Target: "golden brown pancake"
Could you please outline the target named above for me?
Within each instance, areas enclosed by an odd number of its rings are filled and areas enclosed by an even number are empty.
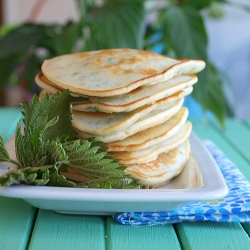
[[[164,185],[169,182],[169,181],[180,173],[183,169],[186,163],[189,158],[190,152],[190,145],[188,140],[187,140],[177,147],[166,153],[160,154],[156,159],[146,163],[129,165],[128,166],[125,171],[126,173],[130,174],[133,178],[138,179],[141,184],[146,185],[155,186]]]
[[[50,95],[56,92],[62,92],[67,89],[74,96],[86,96],[87,102],[72,104],[73,118],[72,126],[79,132],[78,138],[94,137],[108,147],[108,153],[120,160],[119,163],[126,166],[126,172],[139,181],[142,185],[162,186],[183,171],[185,164],[187,164],[189,183],[199,184],[201,179],[197,174],[197,167],[190,158],[190,151],[189,138],[193,125],[187,120],[188,110],[183,105],[184,97],[192,92],[193,86],[198,80],[194,74],[199,72],[206,66],[202,60],[176,60],[152,52],[123,48],[121,49],[111,49],[85,52],[63,55],[44,61],[41,73],[37,74],[36,79],[37,84],[43,89],[38,98],[42,99],[46,92]],[[85,180],[87,176],[82,176],[78,179],[79,172],[75,171],[69,171],[68,175],[76,180]],[[178,180],[183,182],[183,175]]]
[[[125,165],[130,164],[141,163],[145,163],[149,161],[151,161],[157,158],[159,154],[165,153],[173,149],[179,145],[184,141],[188,139],[191,132],[192,126],[190,122],[186,122],[178,133],[164,141],[158,144],[148,148],[140,150],[134,151],[128,151],[110,152],[115,158],[120,159],[120,163]]]
[[[176,77],[170,80],[171,84],[165,82],[151,86],[144,86],[137,89],[129,93],[122,95],[114,97],[87,97],[91,101],[86,101],[82,103],[73,103],[73,109],[78,111],[91,112],[103,112],[107,113],[120,112],[128,112],[132,111],[137,108],[151,104],[161,99],[168,97],[170,101],[173,101],[188,95],[192,93],[193,89],[192,85],[196,83],[197,79],[196,77],[187,75]],[[36,77],[36,82],[42,89],[40,98],[42,98],[47,91],[51,95],[57,92],[62,92],[62,90],[48,83],[43,80],[44,76],[39,73]],[[75,95],[74,92],[70,94]]]
[[[56,86],[61,89],[69,89],[70,92],[82,95],[95,96],[103,97],[104,96],[114,96],[124,94],[144,85],[151,85],[166,81],[178,75],[190,74],[199,72],[205,67],[205,63],[200,60],[184,60],[182,61],[169,58],[152,52],[130,49],[108,49],[104,50],[86,52],[63,55],[44,61],[42,65],[42,71],[46,78]]]
[[[167,109],[161,109],[157,109],[153,110],[145,116],[138,120],[132,125],[128,126],[125,130],[123,128],[122,130],[117,132],[113,131],[114,132],[109,135],[95,135],[96,139],[105,143],[113,142],[118,140],[122,140],[132,135],[144,130],[162,123],[168,120],[169,119],[179,111],[183,103],[183,99],[181,99],[171,107]],[[86,138],[93,137],[93,134],[85,133],[78,129],[74,126],[74,121],[73,124],[74,128],[76,128],[79,133],[77,138]],[[95,129],[97,130],[96,126]]]
[[[153,146],[165,141],[171,137],[178,133],[185,123],[187,119],[188,114],[188,110],[186,107],[182,107],[175,115],[165,122],[161,124],[152,127],[148,129],[144,130],[122,140],[108,143],[104,145],[108,147],[108,151],[133,151],[145,149]]]
[[[162,113],[162,118],[164,118],[164,114],[172,113],[174,115],[175,106],[180,108],[183,102],[183,97],[174,102],[170,102],[169,98],[165,98],[156,102],[153,104],[135,110],[131,112],[118,113],[114,113],[110,114],[101,112],[88,112],[74,111],[74,116],[72,125],[80,131],[96,136],[101,136],[112,135],[119,132],[126,130],[138,121],[141,121],[141,129],[145,128],[143,127],[144,123],[149,123],[153,118],[156,114]],[[159,116],[159,124],[161,120]]]

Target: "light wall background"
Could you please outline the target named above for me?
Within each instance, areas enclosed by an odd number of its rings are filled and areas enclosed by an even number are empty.
[[[208,17],[207,16],[205,24],[207,28],[209,39],[208,53],[213,63],[223,71],[227,77],[225,90],[236,117],[239,119],[250,119],[250,12],[231,6],[223,6],[224,16],[221,20],[215,20]],[[9,23],[16,23],[26,21],[31,21],[51,23],[55,22],[59,23],[63,23],[70,19],[75,20],[77,19],[78,13],[75,2],[75,0],[3,0],[3,4],[4,22]],[[43,3],[41,11],[34,15],[34,8],[38,2]],[[234,0],[235,2],[250,5],[250,0]]]
[[[75,2],[75,0],[3,0],[3,13],[4,13],[3,17],[5,23],[15,23],[27,21],[33,21],[47,23],[54,23],[52,22],[63,23],[69,19],[76,20],[78,14]],[[32,12],[39,2],[41,4],[40,7],[41,11],[36,15],[36,20],[30,20]]]

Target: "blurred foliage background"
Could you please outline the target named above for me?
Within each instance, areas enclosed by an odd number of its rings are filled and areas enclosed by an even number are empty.
[[[76,4],[79,11],[79,17],[77,21],[69,21],[63,25],[55,24],[25,23],[9,27],[2,27],[0,34],[0,90],[9,85],[15,85],[22,84],[31,94],[39,91],[34,82],[35,75],[40,71],[40,67],[44,59],[64,54],[84,51],[123,47],[148,50],[163,54],[173,58],[182,58],[201,59],[206,62],[206,69],[198,74],[199,82],[195,87],[192,94],[204,111],[211,111],[223,127],[225,117],[231,115],[223,89],[223,83],[221,75],[217,67],[210,62],[207,55],[207,49],[208,43],[207,34],[204,24],[204,13],[220,19],[221,14],[220,3],[231,4],[228,0],[164,0],[160,1],[146,0],[104,0],[100,1],[90,0],[77,0]],[[248,10],[247,6],[236,6]]]

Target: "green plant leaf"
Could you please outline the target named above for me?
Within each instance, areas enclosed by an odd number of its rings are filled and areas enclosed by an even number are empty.
[[[128,47],[133,48],[142,49],[143,45],[143,41],[146,27],[144,22],[145,14],[143,2],[121,1],[107,1],[103,6],[99,7],[91,8],[86,18],[86,24],[88,22],[91,33],[87,42],[85,46],[85,50],[94,50],[98,49],[111,48]]]
[[[66,165],[77,170],[86,176],[92,179],[76,185],[79,187],[81,186],[84,187],[109,188],[130,188],[132,187],[137,188],[140,186],[136,181],[132,181],[132,179],[124,172],[124,168],[119,165],[117,160],[115,160],[110,156],[106,152],[107,148],[100,145],[100,142],[96,142],[92,140],[75,140],[64,145],[64,148],[68,157],[69,163]]]
[[[12,84],[10,80],[9,79],[12,73],[16,68],[18,66],[21,59],[22,55],[16,54],[12,54],[7,57],[4,58],[0,58],[0,66],[1,64],[0,71],[0,89],[2,89],[7,86]]]
[[[21,184],[32,185],[36,186],[37,185],[42,186],[46,185],[55,186],[73,187],[77,186],[73,182],[69,181],[63,176],[58,174],[58,172],[57,167],[53,165],[48,165],[50,166],[34,167],[27,167],[23,169],[12,170],[8,171],[5,175],[0,176],[0,186],[7,186],[15,184]]]
[[[0,40],[0,58],[5,58],[11,56],[9,55],[17,54],[21,53],[22,54],[27,51],[28,51],[30,47],[36,45],[42,40],[44,33],[44,25],[26,23],[20,26],[19,26],[12,30]]]
[[[24,134],[21,133],[21,127],[19,123],[16,130],[15,147],[16,145],[16,157],[18,161],[20,168],[24,168],[32,166],[33,167],[41,167],[45,165],[67,163],[67,157],[61,143],[58,138],[51,141],[43,141],[42,138],[43,132],[56,120],[54,119],[49,121],[47,125],[43,128],[39,127],[36,132],[32,132],[28,129],[28,131]]]
[[[26,100],[22,103],[23,109],[23,116],[24,114],[23,122],[26,128],[30,128],[31,129],[30,133],[34,133],[37,129],[56,117],[58,117],[58,121],[53,125],[51,127],[47,127],[43,135],[42,139],[45,141],[53,139],[59,137],[57,138],[68,136],[70,140],[75,137],[78,133],[71,127],[73,116],[71,110],[71,101],[77,99],[70,95],[68,90],[64,91],[61,94],[57,93],[50,98],[47,94],[40,102],[35,94],[29,104]]]
[[[9,84],[18,84],[21,82],[28,86],[28,89],[34,92],[34,77],[40,68],[41,62],[44,58],[36,54],[38,49],[50,32],[54,26],[50,26],[38,24],[26,23],[13,29],[3,37],[0,40],[0,65],[1,63],[0,72],[0,89]],[[13,74],[17,75],[16,76],[14,81],[10,79]],[[41,61],[39,63],[38,57]]]
[[[52,170],[50,170],[50,179],[48,183],[49,186],[66,187],[75,187],[76,185],[75,183],[66,179],[65,176],[61,175],[58,173],[58,169],[54,166]]]
[[[117,187],[126,188],[139,187],[137,181],[133,181],[124,171],[124,167],[120,166],[117,160],[107,154],[107,147],[102,146],[102,142],[95,141],[94,138],[83,140],[74,138],[76,132],[72,127],[72,119],[71,102],[82,98],[71,97],[68,90],[63,92],[54,94],[50,99],[48,93],[40,102],[36,94],[31,101],[22,103],[23,111],[23,117],[17,125],[15,136],[15,147],[18,170],[11,170],[6,174],[0,178],[0,185],[24,184],[35,185],[65,186],[73,188],[76,184],[65,177],[62,173],[66,171],[68,167],[74,168],[89,177],[88,183],[82,183],[82,186],[106,188],[112,188]],[[14,162],[10,158],[1,137],[0,139],[0,161],[9,161]]]
[[[78,183],[77,182],[76,187],[87,188],[94,188],[113,189],[140,189],[141,187],[136,180],[133,180],[129,178],[122,178],[122,179],[118,177],[105,177],[103,178],[95,179],[91,181],[86,181],[82,183]]]
[[[6,162],[10,160],[10,157],[6,148],[5,145],[3,138],[0,136],[0,162],[2,162],[6,161]]]
[[[24,83],[25,86],[27,90],[31,93],[37,92],[38,87],[37,86],[35,83],[35,78],[36,74],[40,72],[42,63],[41,58],[40,58],[34,53],[26,54],[25,61],[21,63],[23,64],[24,68],[20,73],[18,76],[18,82],[20,83]]]
[[[40,102],[35,94],[29,104],[27,101],[22,103],[23,108],[22,112],[24,116],[22,120],[24,127],[23,132],[22,129],[21,122],[18,123],[16,130],[16,138],[15,142],[17,159],[22,168],[33,166],[38,167],[45,165],[55,164],[61,162],[61,163],[67,161],[67,157],[61,143],[68,139],[72,139],[78,134],[72,127],[71,122],[72,124],[71,100],[76,98],[72,98],[68,91],[65,91],[61,94],[57,93],[50,98],[47,94]]]
[[[207,50],[207,37],[202,18],[199,13],[194,9],[190,7],[171,5],[166,11],[163,15],[162,19],[164,27],[163,32],[164,38],[166,43],[172,47],[176,54],[177,58],[184,58],[201,59],[206,61],[207,57],[206,48]]]
[[[225,126],[224,122],[227,114],[226,98],[223,92],[223,82],[218,71],[214,65],[208,62],[206,66],[205,70],[198,75],[199,79],[199,83],[195,85],[193,93],[194,98],[201,104],[204,111],[209,110],[214,114],[222,128],[226,127]]]
[[[51,46],[53,46],[56,54],[59,55],[67,54],[75,52],[76,44],[76,42],[81,33],[81,28],[82,28],[79,24],[81,23],[74,23],[70,20],[69,22],[62,26],[58,32],[54,33],[50,40]]]
[[[216,2],[216,1],[221,2],[221,0],[201,0],[203,1],[199,0],[182,0],[181,2],[180,0],[180,5],[187,6],[191,6],[196,9],[199,10],[209,7],[211,3]]]
[[[19,184],[38,185],[45,185],[49,182],[49,178],[50,174],[49,173],[49,169],[53,166],[45,166],[47,167],[36,168],[32,167],[28,167],[23,169],[12,170],[8,171],[5,175],[0,176],[0,186],[7,186],[15,184]]]

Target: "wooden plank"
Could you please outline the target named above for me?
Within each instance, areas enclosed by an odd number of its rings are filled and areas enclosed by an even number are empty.
[[[23,200],[3,197],[0,197],[0,249],[4,249],[9,250],[13,249],[18,250],[23,250],[27,249],[27,246],[29,242],[30,235],[32,231],[34,222],[36,216],[37,210],[24,201]]]
[[[180,242],[184,249],[248,249],[250,242],[250,240],[246,232],[247,232],[248,224],[244,224],[244,229],[240,223],[205,223],[201,222],[201,223],[178,224],[176,228]],[[212,141],[227,155],[230,160],[236,164],[236,165],[246,177],[250,180],[249,162],[242,155],[240,151],[235,149],[235,147],[228,138],[228,134],[226,134],[219,129],[213,124],[209,124],[201,123],[197,120],[192,120],[193,129],[198,136],[202,139],[208,139]],[[238,239],[242,240],[240,244],[237,243]],[[227,242],[224,246],[225,238]],[[200,235],[197,238],[197,232]],[[233,127],[233,124],[230,125]]]
[[[250,223],[242,223],[242,227],[244,228],[250,238]]]
[[[106,222],[107,246],[107,250],[114,250],[118,249],[121,250],[126,249],[147,250],[158,249],[165,250],[169,249],[170,250],[181,249],[179,243],[179,242],[172,225],[143,226],[135,227],[137,226],[127,226],[116,223],[111,217],[108,217]]]
[[[178,231],[178,235],[182,248],[186,250],[196,249],[209,250],[213,249],[228,250],[235,250],[250,249],[250,239],[248,235],[244,231],[239,223],[225,223],[203,222],[196,222],[194,223],[180,223],[175,226]]]
[[[250,181],[250,172],[249,170],[250,166],[249,162],[245,159],[239,151],[240,150],[236,150],[234,145],[230,142],[229,141],[227,134],[224,133],[219,129],[212,124],[209,125],[204,123],[201,123],[200,120],[191,120],[193,125],[193,129],[196,134],[203,140],[208,139],[214,142],[224,153],[239,169],[248,180]]]
[[[28,250],[43,250],[47,249],[60,250],[78,249],[91,250],[96,249],[100,250],[105,249],[105,230],[104,221],[103,217],[99,216],[67,215],[69,214],[59,214],[53,211],[39,210],[38,216],[36,222],[30,242]]]
[[[250,145],[250,128],[243,123],[234,119],[227,119],[226,122],[226,129],[224,130],[219,130],[221,134],[222,133],[227,137],[230,142],[248,161],[250,164],[250,155],[249,151]],[[216,126],[218,130],[219,128],[216,123],[213,124]]]

